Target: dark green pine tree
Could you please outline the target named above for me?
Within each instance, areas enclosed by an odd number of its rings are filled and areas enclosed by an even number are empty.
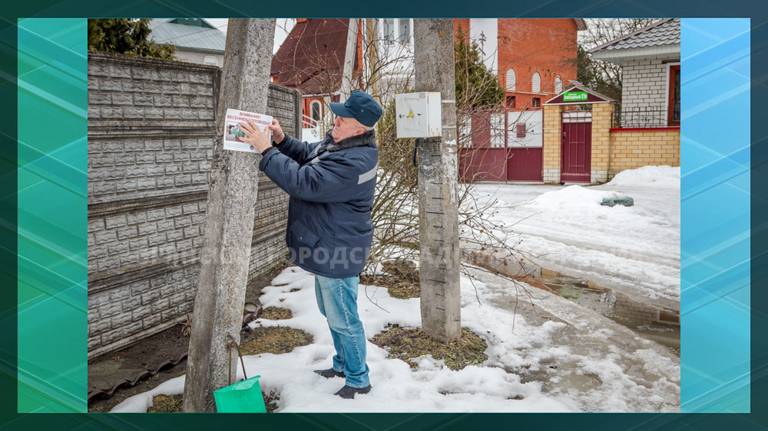
[[[108,52],[143,57],[151,57],[165,59],[172,59],[175,49],[173,45],[163,45],[152,42],[149,38],[151,31],[148,19],[114,18],[116,19],[88,19],[88,43],[89,51]]]
[[[463,34],[460,30],[455,40],[455,70],[457,107],[461,110],[474,110],[496,106],[502,103],[504,96],[504,92],[499,84],[497,76],[489,70],[482,60],[483,52],[476,41],[466,42]]]

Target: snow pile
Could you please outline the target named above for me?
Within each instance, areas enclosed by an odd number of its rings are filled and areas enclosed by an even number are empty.
[[[166,381],[149,391],[128,398],[113,408],[110,412],[141,413],[146,413],[148,409],[152,406],[153,397],[157,395],[169,395],[184,394],[185,375],[183,375]]]
[[[612,186],[637,187],[649,187],[680,188],[680,168],[667,166],[645,166],[640,168],[622,171],[615,176],[608,184]]]
[[[577,342],[587,348],[582,352],[574,352],[561,341],[575,337],[603,337],[604,333],[586,329],[596,324],[580,320],[578,333],[567,323],[523,316],[519,311],[495,304],[497,299],[507,297],[514,289],[507,284],[493,284],[462,277],[462,324],[486,339],[488,360],[480,366],[470,366],[458,371],[451,370],[429,356],[419,357],[417,369],[411,369],[404,361],[388,358],[386,351],[371,343],[367,344],[372,392],[352,400],[344,400],[332,394],[345,383],[341,378],[323,379],[311,370],[329,367],[334,350],[328,328],[316,305],[313,276],[293,266],[280,274],[264,292],[260,299],[265,306],[280,306],[292,309],[294,318],[279,321],[259,320],[251,325],[288,326],[305,330],[314,336],[314,344],[297,348],[286,354],[263,354],[244,357],[248,375],[260,375],[264,391],[277,390],[280,394],[278,412],[537,412],[596,410],[676,410],[680,383],[675,382],[676,364],[670,357],[655,356],[650,342],[644,341],[650,360],[670,371],[664,376],[654,375],[652,379],[663,387],[626,375],[622,363],[631,353],[604,358],[606,352],[596,348],[593,342]],[[419,299],[402,300],[390,297],[384,288],[361,285],[358,303],[367,338],[383,330],[388,322],[406,326],[420,326]],[[154,390],[129,398],[114,408],[112,412],[145,412],[155,394],[182,394],[184,376],[164,383]],[[582,389],[569,383],[566,377],[548,377],[546,371],[564,372],[570,367],[569,376],[584,373],[599,360],[604,385]],[[526,378],[513,370],[524,370],[528,373],[544,372],[542,379]],[[616,349],[612,342],[603,345],[603,349]],[[477,303],[475,288],[483,303]],[[548,364],[562,364],[558,370]]]
[[[280,412],[376,411],[404,411],[415,412],[438,411],[468,412],[475,411],[571,411],[570,407],[560,401],[542,395],[539,383],[521,383],[518,376],[505,373],[503,369],[471,366],[459,371],[452,371],[430,357],[422,357],[419,369],[411,370],[405,362],[387,358],[386,351],[369,342],[367,359],[371,372],[372,392],[353,400],[344,400],[332,394],[344,384],[343,379],[323,379],[311,370],[330,367],[333,351],[332,340],[324,318],[317,309],[312,275],[295,267],[286,270],[273,281],[274,286],[266,287],[260,299],[264,305],[291,308],[294,318],[277,321],[258,320],[262,326],[288,326],[305,330],[314,336],[314,344],[297,348],[287,354],[264,354],[244,357],[249,376],[259,373],[263,388],[280,391]],[[465,306],[462,311],[463,323],[480,335],[499,334],[498,343],[504,343],[487,353],[498,362],[503,357],[512,362],[523,361],[514,352],[515,347],[528,346],[536,339],[544,340],[555,326],[535,327],[528,328],[518,315],[514,333],[510,332],[512,315],[487,307],[481,310],[471,288],[462,299]],[[383,330],[387,323],[397,323],[403,326],[420,326],[419,299],[403,300],[389,297],[386,288],[360,286],[359,307],[367,338]],[[183,392],[183,375],[152,391],[132,397],[114,408],[112,412],[144,412],[151,403],[151,397],[159,393],[176,394]],[[511,401],[507,398],[520,397],[524,400]],[[300,291],[289,292],[297,287]]]
[[[512,239],[518,250],[542,266],[577,277],[584,277],[610,288],[621,289],[632,296],[667,301],[664,305],[670,306],[679,301],[680,283],[680,221],[679,168],[651,166],[622,172],[610,183],[598,186],[491,185],[476,185],[485,199],[498,199],[497,211],[493,217],[503,228],[499,235],[503,234]],[[634,206],[626,207],[619,205],[612,207],[599,205],[603,198],[624,195],[634,198]]]
[[[613,191],[607,191],[591,189],[577,185],[571,185],[559,190],[545,193],[534,199],[529,205],[532,207],[542,211],[574,211],[578,213],[591,213],[595,211],[603,211],[599,208],[602,200],[606,198],[612,198],[619,197],[623,194]],[[571,214],[577,216],[582,214]],[[606,214],[611,213],[608,210]]]

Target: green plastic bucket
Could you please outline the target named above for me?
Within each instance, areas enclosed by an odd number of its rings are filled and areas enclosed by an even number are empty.
[[[263,397],[259,380],[259,375],[249,378],[246,373],[244,361],[240,349],[239,345],[231,334],[227,334],[228,347],[236,347],[245,379],[232,384],[218,389],[213,392],[217,412],[224,413],[265,413],[267,412]]]
[[[214,391],[214,396],[217,412],[224,413],[266,413],[266,409],[259,381],[260,376],[257,376],[249,378],[221,388]]]

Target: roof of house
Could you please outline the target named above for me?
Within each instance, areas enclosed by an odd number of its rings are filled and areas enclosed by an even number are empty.
[[[180,49],[219,53],[223,54],[226,43],[226,37],[224,33],[204,19],[200,18],[189,19],[185,18],[168,18],[164,19],[154,19],[150,20],[150,26],[151,30],[150,37],[156,43],[173,45]]]
[[[289,87],[297,88],[305,94],[326,94],[336,92],[341,87],[349,23],[349,19],[305,19],[297,22],[272,59],[271,73],[275,83]]]
[[[585,19],[581,18],[575,18],[573,19],[576,24],[577,28],[577,31],[587,30],[587,25]]]
[[[555,96],[544,102],[546,104],[575,104],[584,103],[607,102],[614,102],[615,100],[594,90],[575,80],[570,80],[568,87]],[[585,92],[594,97],[589,98],[587,102],[565,102],[562,96],[573,90],[580,90]]]
[[[680,21],[677,17],[659,21],[632,33],[611,41],[595,48],[590,51],[594,58],[605,59],[615,59],[648,56],[664,54],[680,54]]]

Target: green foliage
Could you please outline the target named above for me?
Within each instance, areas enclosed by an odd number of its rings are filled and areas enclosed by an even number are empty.
[[[159,58],[164,59],[172,59],[175,49],[173,45],[163,45],[152,42],[149,38],[151,31],[148,18],[139,19],[116,18],[114,19],[88,19],[88,47],[89,51],[116,53],[134,56]]]
[[[462,110],[474,110],[494,106],[503,102],[504,92],[500,86],[497,78],[486,66],[482,60],[483,54],[479,45],[474,41],[467,43],[463,34],[460,30],[454,42],[455,56],[455,73],[457,109]]]

